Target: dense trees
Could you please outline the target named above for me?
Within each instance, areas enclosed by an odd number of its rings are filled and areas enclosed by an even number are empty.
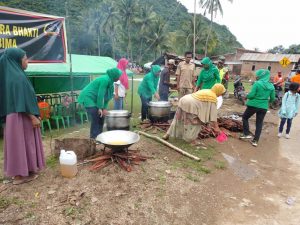
[[[138,62],[143,63],[147,61],[151,61],[160,54],[165,51],[173,52],[180,54],[187,50],[192,50],[193,30],[193,25],[192,15],[190,15],[185,7],[175,0],[167,0],[163,1],[157,0],[64,0],[4,0],[0,1],[0,5],[60,16],[66,16],[66,8],[68,11],[68,40],[71,44],[72,48],[72,53],[110,56],[117,58],[124,56]],[[232,52],[235,47],[242,47],[241,45],[225,26],[221,26],[209,20],[201,15],[197,15],[196,26],[196,52],[202,54],[207,50],[208,55]],[[209,40],[205,40],[209,34],[210,36]],[[210,25],[212,29],[210,32]]]
[[[208,13],[209,15],[210,13],[210,25],[209,32],[208,32],[205,44],[205,55],[207,55],[208,51],[209,39],[211,38],[211,34],[213,21],[214,16],[219,12],[222,14],[223,14],[223,10],[222,5],[220,1],[221,0],[200,0],[199,2],[201,6],[204,10],[204,14]],[[231,2],[234,0],[227,0]]]
[[[294,44],[290,46],[288,47],[290,48],[285,49],[282,45],[276,46],[269,50],[268,51],[269,53],[278,54],[300,54],[300,44],[298,45]]]

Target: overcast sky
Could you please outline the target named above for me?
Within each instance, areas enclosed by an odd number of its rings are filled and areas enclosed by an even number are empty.
[[[282,45],[286,48],[293,44],[300,44],[300,27],[299,23],[300,9],[300,0],[233,0],[233,3],[230,3],[226,0],[221,0],[223,8],[223,17],[219,15],[215,20],[217,23],[226,25],[229,29],[236,37],[239,42],[247,49],[252,49],[257,48],[262,51],[265,51],[278,45]],[[190,12],[194,12],[194,0],[177,0],[187,7]],[[200,12],[200,8],[198,5],[199,0],[197,0],[197,4],[198,12]]]

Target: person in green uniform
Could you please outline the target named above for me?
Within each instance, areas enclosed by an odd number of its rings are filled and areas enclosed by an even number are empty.
[[[246,103],[247,107],[242,117],[243,121],[243,133],[240,137],[240,139],[252,139],[251,144],[255,147],[257,147],[258,143],[261,133],[263,125],[263,121],[266,114],[269,106],[269,102],[273,102],[275,99],[275,90],[274,86],[270,81],[270,71],[265,69],[261,69],[256,71],[256,76],[258,81],[255,82],[252,87],[250,93],[245,97],[248,99]],[[256,114],[256,127],[254,139],[251,135],[249,129],[249,121],[248,123],[249,118]]]
[[[158,82],[161,69],[159,65],[154,65],[151,67],[151,71],[147,74],[145,76],[140,84],[138,88],[138,93],[140,96],[142,104],[141,109],[141,117],[142,121],[148,118],[148,103],[152,100],[152,96],[154,96],[157,100],[161,99],[157,91]]]
[[[122,71],[116,68],[107,70],[106,75],[100,76],[102,77],[97,78],[85,87],[81,92],[78,98],[78,103],[82,104],[86,109],[91,119],[90,138],[95,139],[103,130],[104,121],[104,117],[107,113],[108,102],[112,99],[114,90],[114,85],[113,87],[114,82],[118,81],[122,73]]]
[[[196,91],[200,89],[211,89],[215,83],[220,83],[221,81],[218,68],[212,63],[209,57],[206,57],[201,60],[201,64],[203,65],[203,69],[201,70],[200,74],[196,83]]]
[[[227,88],[228,90],[229,76],[229,68],[225,66],[225,58],[224,56],[220,56],[217,64],[217,69],[218,67],[221,82],[224,86],[226,89],[226,91],[224,95],[223,96],[228,98],[229,96],[228,92]]]

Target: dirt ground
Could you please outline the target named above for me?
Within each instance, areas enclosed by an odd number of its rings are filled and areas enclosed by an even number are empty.
[[[142,154],[154,157],[139,166],[135,166],[133,171],[129,173],[122,170],[117,166],[113,165],[96,172],[90,172],[87,165],[80,166],[78,175],[72,179],[61,178],[59,171],[59,167],[55,160],[49,158],[50,152],[50,140],[46,138],[44,142],[48,161],[48,168],[40,174],[39,178],[31,183],[15,186],[9,183],[0,186],[0,224],[36,224],[40,225],[49,224],[82,224],[110,224],[114,225],[133,224],[181,224],[211,225],[248,224],[271,225],[275,224],[294,225],[300,224],[300,155],[295,148],[299,142],[296,137],[300,130],[299,119],[294,122],[292,140],[277,139],[277,113],[272,111],[267,114],[263,133],[258,148],[253,148],[250,143],[231,138],[225,143],[219,144],[213,139],[207,139],[203,141],[208,149],[193,147],[193,153],[201,155],[201,151],[209,151],[214,152],[199,163],[188,160],[183,156],[160,144],[144,137],[133,148],[140,149]],[[223,106],[221,114],[225,115],[231,112],[242,112],[245,108],[232,99],[228,99]],[[88,137],[88,128],[82,128],[77,132],[65,135],[65,137]]]

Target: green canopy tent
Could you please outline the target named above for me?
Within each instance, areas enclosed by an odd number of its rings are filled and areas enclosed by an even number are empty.
[[[37,94],[52,93],[71,91],[70,70],[70,66],[69,62],[65,63],[39,63],[29,64],[26,73],[31,81]],[[72,73],[73,79],[74,91],[83,89],[94,77],[102,75],[106,73],[106,70],[117,66],[117,62],[113,59],[109,57],[96,56],[82,55],[72,54]],[[127,71],[128,75],[133,75],[132,71]]]

